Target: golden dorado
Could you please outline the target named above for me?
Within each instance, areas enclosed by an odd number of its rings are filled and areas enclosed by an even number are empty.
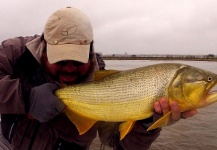
[[[179,105],[182,112],[188,110],[196,109],[202,107],[204,107],[217,101],[217,92],[210,92],[213,87],[217,82],[217,74],[187,65],[171,63],[162,63],[124,71],[104,70],[95,72],[95,80],[91,82],[79,84],[62,88],[56,91],[56,95],[67,105],[65,113],[73,123],[74,123],[80,134],[84,134],[86,132],[98,121],[119,122],[124,122],[119,126],[120,135],[120,139],[123,139],[127,133],[131,130],[136,121],[148,118],[152,116],[154,111],[154,103],[162,97],[166,97],[169,102],[176,101]],[[150,130],[167,125],[171,114],[171,112],[169,112],[158,120],[151,126],[147,129]]]

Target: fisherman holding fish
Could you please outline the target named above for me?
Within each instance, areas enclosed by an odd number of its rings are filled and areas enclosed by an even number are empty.
[[[53,93],[58,89],[69,85],[73,85],[81,83],[85,83],[93,80],[93,73],[100,68],[94,51],[93,40],[93,32],[91,24],[87,16],[82,11],[70,7],[66,7],[58,10],[51,15],[46,22],[43,34],[40,36],[17,37],[3,41],[0,47],[0,106],[2,135],[0,144],[8,143],[6,147],[19,150],[29,149],[36,150],[45,150],[88,149],[98,132],[102,143],[115,149],[142,150],[150,148],[151,144],[159,135],[161,127],[147,132],[148,127],[161,116],[171,111],[170,124],[175,122],[182,118],[187,118],[197,114],[196,110],[187,111],[181,113],[177,103],[173,102],[169,105],[167,101],[164,97],[155,103],[153,107],[155,111],[153,116],[147,119],[137,121],[132,129],[124,138],[120,140],[119,126],[120,122],[104,122],[100,121],[95,124],[86,132],[80,135],[75,125],[68,117],[65,112],[66,104]]]

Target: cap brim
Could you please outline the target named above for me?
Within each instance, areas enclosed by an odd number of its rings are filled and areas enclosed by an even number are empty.
[[[89,56],[90,44],[86,45],[80,45],[70,44],[56,45],[52,45],[48,43],[47,44],[47,55],[49,63],[53,64],[54,63],[65,60],[71,60],[78,61],[83,63],[87,63],[89,58]]]

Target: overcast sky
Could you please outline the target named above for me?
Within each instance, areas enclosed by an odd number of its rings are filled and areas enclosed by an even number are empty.
[[[44,25],[48,17],[56,10],[68,6],[76,7],[88,15],[93,25],[95,45],[95,50],[104,54],[122,54],[126,53],[131,54],[213,54],[217,55],[217,0],[0,0],[0,41],[18,36],[25,36],[37,34],[41,34],[43,31]]]

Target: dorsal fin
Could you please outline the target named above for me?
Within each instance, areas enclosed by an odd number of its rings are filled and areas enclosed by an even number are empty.
[[[94,74],[94,81],[102,79],[113,74],[119,73],[121,71],[117,70],[98,70],[100,71],[95,71]]]

